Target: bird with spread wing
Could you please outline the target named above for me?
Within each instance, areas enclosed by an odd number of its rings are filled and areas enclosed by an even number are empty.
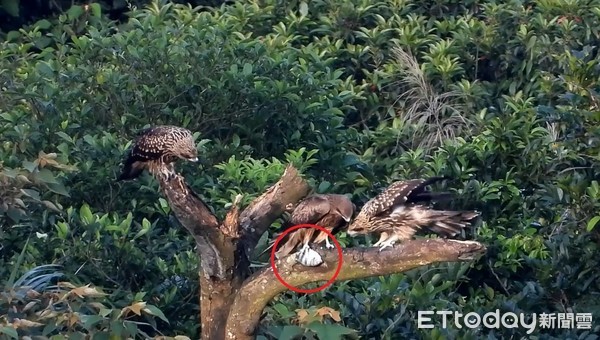
[[[168,176],[174,162],[179,159],[185,159],[194,162],[198,160],[198,154],[191,131],[187,129],[175,126],[156,126],[140,131],[131,149],[127,152],[122,171],[117,181],[128,180],[138,177],[145,169],[154,175],[162,174]]]
[[[416,232],[424,228],[443,236],[454,236],[460,233],[462,229],[469,225],[471,220],[477,217],[480,213],[472,211],[456,211],[436,210],[429,206],[431,202],[445,198],[451,197],[451,193],[437,193],[426,190],[427,186],[447,178],[444,177],[436,177],[428,179],[415,179],[395,182],[378,195],[366,203],[348,228],[348,235],[352,236],[361,234],[380,233],[380,240],[373,246],[379,246],[381,250],[393,246],[396,242],[411,239]]]
[[[290,206],[286,208],[292,211],[291,215],[286,224],[286,229],[301,224],[311,224],[321,226],[333,234],[335,234],[342,230],[350,221],[354,213],[355,208],[354,205],[348,197],[344,195],[334,194],[314,194],[304,199],[296,207]],[[329,241],[327,234],[314,228],[302,228],[291,232],[283,238],[278,249],[275,254],[277,258],[281,258],[300,248],[297,257],[300,263],[311,266],[319,265],[322,261],[317,256],[313,250],[311,253],[310,244],[319,244],[325,242],[326,248],[331,248],[335,247]],[[273,244],[263,252],[269,251]]]

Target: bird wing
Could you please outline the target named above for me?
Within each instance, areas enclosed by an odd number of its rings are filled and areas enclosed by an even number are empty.
[[[431,197],[425,194],[425,187],[439,180],[445,179],[445,177],[434,177],[429,179],[415,179],[403,181],[398,181],[393,183],[381,193],[365,204],[361,211],[362,212],[371,217],[376,216],[386,211],[395,206]]]
[[[136,139],[130,153],[130,158],[134,161],[146,161],[159,159],[165,152],[167,148],[164,139],[165,130],[160,127],[144,129]]]
[[[460,233],[462,229],[470,225],[470,221],[477,217],[479,213],[472,211],[452,211],[436,210],[425,206],[418,205],[398,206],[388,216],[374,219],[371,223],[371,232],[390,232],[400,236],[400,240],[406,240],[411,238],[418,230],[427,229],[443,237],[454,236]]]
[[[370,228],[370,232],[379,233],[387,233],[388,235],[392,234],[397,236],[399,241],[403,241],[411,239],[414,235],[420,228],[420,225],[411,224],[410,221],[399,219],[392,217],[382,217],[371,221]]]
[[[314,224],[316,223],[331,211],[331,204],[325,195],[313,195],[308,197],[299,203],[291,214],[290,222],[292,225],[305,224]]]
[[[288,224],[290,228],[296,225],[303,224],[318,224],[322,218],[326,216],[331,210],[331,205],[326,195],[312,195],[301,201],[294,209],[292,213]],[[279,259],[280,258],[292,252],[298,245],[310,242],[318,232],[315,228],[301,228],[289,234],[287,238],[282,243],[276,253]]]

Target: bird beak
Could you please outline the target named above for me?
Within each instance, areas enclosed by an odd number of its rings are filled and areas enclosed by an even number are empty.
[[[192,158],[190,158],[189,161],[193,162],[197,162],[198,160],[198,158],[196,157]]]
[[[346,233],[348,234],[346,235],[353,236],[357,234],[355,231],[351,231],[349,229]]]

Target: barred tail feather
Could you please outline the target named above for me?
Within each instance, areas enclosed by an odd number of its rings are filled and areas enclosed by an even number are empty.
[[[314,236],[315,232],[315,229],[302,228],[294,231],[289,234],[286,238],[279,243],[279,248],[275,254],[278,259],[288,255],[293,252],[296,247],[301,244],[308,244]],[[268,249],[272,248],[271,245]]]
[[[476,212],[468,211],[448,211],[430,210],[428,218],[430,221],[427,226],[428,229],[442,236],[454,236],[460,233],[462,229],[470,225],[470,221],[480,215]]]
[[[117,180],[118,181],[128,180],[136,178],[142,173],[144,169],[143,165],[140,165],[139,162],[133,162],[129,160],[127,160],[124,165],[123,169]]]
[[[300,244],[303,238],[304,234],[297,231],[291,234],[287,239],[282,241],[279,248],[275,254],[277,259],[279,259],[290,254],[294,250],[298,244]]]

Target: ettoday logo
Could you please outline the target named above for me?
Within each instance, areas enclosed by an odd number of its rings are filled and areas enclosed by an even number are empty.
[[[530,315],[510,312],[502,313],[497,309],[493,312],[489,312],[482,315],[472,312],[465,314],[459,312],[447,311],[418,311],[417,328],[434,328],[433,319],[434,315],[441,316],[442,320],[441,328],[446,328],[450,325],[449,316],[453,319],[454,326],[459,329],[465,327],[473,329],[478,328],[482,326],[489,329],[512,328],[522,328],[527,329],[526,333],[531,334],[538,326],[541,328],[560,328],[567,329],[571,328],[584,329],[591,329],[592,323],[592,313],[553,313],[549,314],[545,313],[538,314],[534,313]]]

